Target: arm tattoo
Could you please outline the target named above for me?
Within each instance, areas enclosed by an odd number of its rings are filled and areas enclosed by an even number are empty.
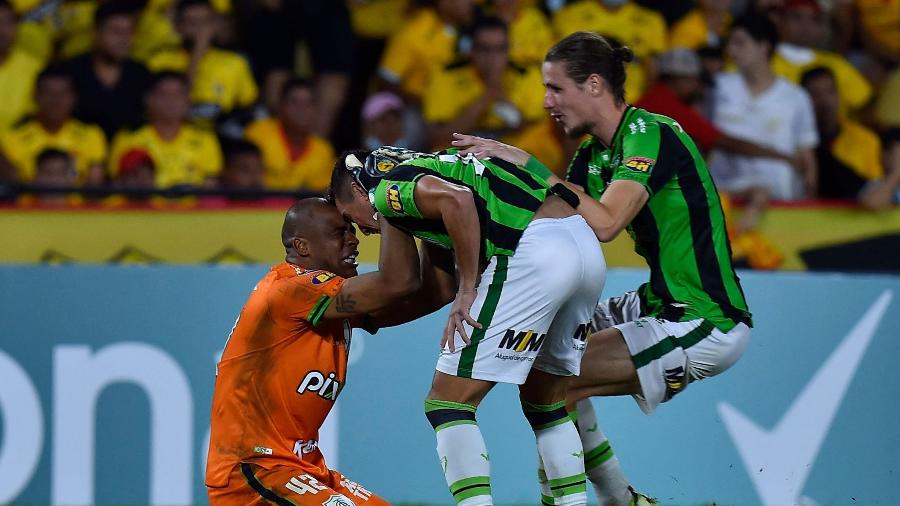
[[[355,308],[357,301],[349,294],[339,294],[336,300],[336,311],[343,313],[351,313],[355,312]]]

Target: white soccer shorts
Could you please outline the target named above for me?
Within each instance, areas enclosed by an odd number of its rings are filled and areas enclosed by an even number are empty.
[[[545,218],[533,220],[524,231],[513,257],[496,256],[491,259],[479,282],[477,297],[469,313],[484,326],[481,330],[465,326],[472,343],[466,346],[459,335],[455,336],[456,351],[442,350],[435,369],[450,375],[504,383],[523,384],[532,367],[554,375],[567,376],[578,375],[592,316],[605,281],[605,260],[594,233],[579,214],[565,219]]]

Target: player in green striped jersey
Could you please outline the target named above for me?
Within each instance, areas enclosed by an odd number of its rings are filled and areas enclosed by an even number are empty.
[[[424,409],[436,433],[438,453],[449,489],[460,506],[492,505],[488,456],[475,416],[476,407],[495,383],[519,384],[523,411],[536,435],[539,456],[547,472],[541,477],[545,504],[586,505],[586,488],[581,441],[564,405],[569,377],[578,374],[587,332],[605,277],[605,263],[599,245],[586,221],[551,191],[549,184],[519,167],[501,160],[481,162],[470,156],[460,156],[453,150],[434,155],[387,147],[376,150],[344,153],[339,159],[332,175],[332,192],[339,211],[368,234],[379,230],[378,215],[434,246],[454,252],[458,283],[449,318],[442,337],[442,350]],[[549,269],[563,257],[566,262]]]
[[[719,197],[703,158],[692,140],[673,119],[627,105],[624,98],[625,63],[633,57],[628,47],[613,48],[602,36],[580,31],[558,42],[548,53],[541,69],[546,89],[544,106],[572,139],[591,134],[579,148],[568,169],[566,186],[572,193],[561,192],[586,219],[601,242],[612,241],[623,229],[635,240],[635,251],[645,259],[651,271],[650,280],[631,293],[600,303],[594,316],[595,332],[584,357],[581,376],[571,385],[570,401],[593,395],[633,395],[646,414],[685,388],[691,382],[718,374],[731,366],[743,354],[750,336],[751,316],[734,269]],[[578,421],[585,450],[587,473],[595,485],[601,505],[626,505],[642,498],[632,492],[597,424],[593,408],[588,399],[578,403]],[[458,134],[453,145],[466,147],[461,153],[518,163],[545,177],[549,184],[564,184],[523,150],[494,141]]]

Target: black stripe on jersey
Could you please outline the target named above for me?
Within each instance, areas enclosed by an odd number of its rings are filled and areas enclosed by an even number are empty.
[[[724,316],[736,322],[743,321],[744,314],[731,305],[723,280],[712,234],[711,213],[706,192],[690,151],[680,140],[670,126],[660,123],[660,159],[665,158],[666,164],[678,166],[678,175],[681,191],[688,207],[692,238],[692,244],[702,287],[723,312]]]
[[[587,188],[588,170],[588,163],[591,158],[592,144],[578,149],[568,169],[566,179],[584,188]]]
[[[646,245],[648,249],[641,248],[640,254],[645,257],[651,270],[650,286],[654,294],[658,296],[667,307],[675,301],[666,283],[660,261],[660,244],[659,230],[652,212],[649,207],[645,205],[632,221],[631,226],[636,235],[635,240],[636,244]]]
[[[498,158],[490,158],[489,161],[495,165],[506,171],[524,183],[533,190],[541,190],[546,188],[546,185],[540,183],[533,175],[514,164]]]
[[[245,463],[241,463],[241,469],[242,473],[250,486],[263,498],[279,506],[295,506],[294,503],[276,494],[275,492],[268,488],[256,478],[251,466]]]

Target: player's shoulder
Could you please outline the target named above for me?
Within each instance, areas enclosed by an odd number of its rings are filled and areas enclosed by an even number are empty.
[[[309,302],[313,302],[319,299],[323,295],[333,295],[334,285],[342,282],[343,278],[332,272],[320,269],[306,269],[288,262],[284,262],[272,267],[268,275],[269,280],[268,287],[268,294],[270,302],[276,302],[280,299],[289,299],[294,302],[299,302],[305,299]]]

